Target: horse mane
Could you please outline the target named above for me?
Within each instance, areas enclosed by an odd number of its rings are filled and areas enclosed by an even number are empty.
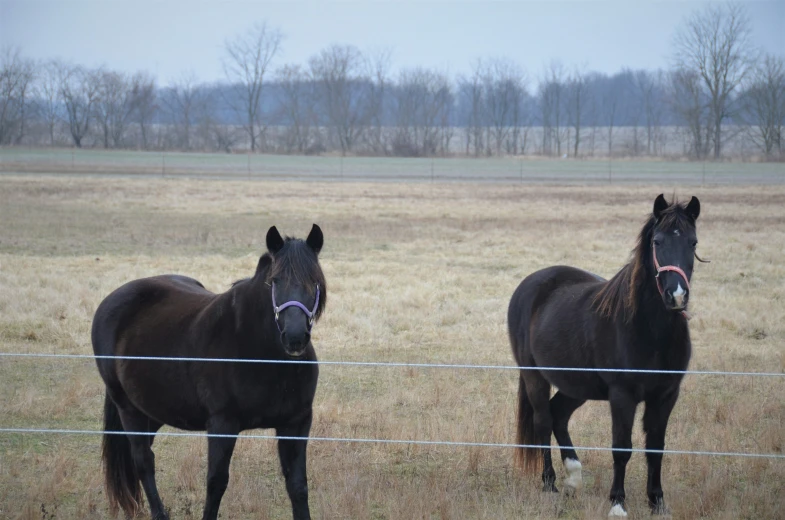
[[[631,259],[618,273],[609,280],[595,296],[592,303],[600,316],[611,319],[615,316],[621,316],[628,323],[637,312],[640,301],[640,292],[645,282],[646,269],[651,253],[651,242],[653,234],[655,228],[686,231],[687,227],[694,224],[686,212],[686,205],[679,202],[675,200],[661,214],[659,220],[655,219],[654,214],[650,215],[640,232],[635,246],[631,252]]]

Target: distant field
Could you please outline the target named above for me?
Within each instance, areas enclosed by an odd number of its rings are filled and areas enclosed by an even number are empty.
[[[133,278],[175,272],[199,278],[210,290],[225,291],[235,279],[251,274],[262,251],[266,229],[274,223],[284,233],[302,237],[316,221],[326,233],[322,259],[329,291],[327,313],[313,331],[319,359],[513,365],[504,322],[509,298],[524,275],[551,264],[571,264],[609,277],[622,266],[657,193],[700,196],[699,251],[712,263],[696,265],[692,297],[693,369],[785,372],[785,186],[735,186],[677,187],[673,176],[640,186],[549,186],[473,183],[290,182],[69,176],[66,169],[54,175],[0,175],[0,352],[91,353],[89,330],[95,307],[112,289]],[[609,452],[582,452],[585,487],[575,498],[540,493],[540,477],[523,477],[514,466],[510,449],[314,442],[309,445],[308,475],[314,519],[593,519],[607,516],[613,462]],[[315,406],[313,436],[467,441],[513,443],[517,374],[513,371],[322,366]],[[100,469],[99,436],[0,433],[0,519],[108,519]],[[686,376],[670,426],[665,448],[783,454],[785,450],[785,378]],[[664,490],[675,519],[782,519],[785,460],[667,454],[663,470]],[[92,360],[0,359],[0,427],[100,429],[104,388]],[[233,519],[289,519],[289,505],[273,442],[247,439],[238,442],[221,516]],[[154,441],[160,490],[175,519],[200,518],[205,491],[206,445],[205,439],[169,437]],[[608,403],[587,403],[571,420],[572,440],[581,446],[611,446]],[[627,489],[631,518],[647,518],[645,456],[636,452],[628,465]],[[428,161],[346,159],[355,171],[380,176],[428,165]],[[84,152],[78,156],[100,173],[108,162],[126,167],[161,158],[155,154]],[[314,164],[336,166],[338,159],[254,156],[253,162],[310,173]],[[238,170],[246,156],[181,155],[166,157],[191,168],[203,162],[220,172],[233,161]],[[50,159],[68,157],[71,153],[2,151],[4,171],[11,159],[40,166]],[[525,167],[553,169],[594,164],[530,161]],[[439,161],[473,168],[512,161]],[[634,447],[643,447],[639,411],[633,438]],[[760,171],[773,165],[717,165]],[[556,466],[559,483],[566,476],[560,461]],[[662,163],[639,163],[641,167],[664,168]]]
[[[0,147],[0,173],[10,174],[31,173],[114,175],[168,177],[184,176],[205,178],[289,180],[432,181],[468,181],[573,184],[652,183],[701,185],[724,184],[785,184],[785,163],[712,163],[645,160],[592,160],[513,158],[472,159],[468,158],[446,158],[425,159],[301,156],[245,154],[176,153]]]

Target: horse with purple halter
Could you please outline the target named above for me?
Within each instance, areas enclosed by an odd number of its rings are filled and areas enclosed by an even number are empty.
[[[582,485],[581,466],[568,432],[568,423],[573,412],[588,400],[609,400],[612,417],[614,476],[610,493],[611,507],[610,516],[626,516],[624,481],[627,463],[630,459],[631,435],[637,404],[645,402],[643,425],[646,437],[648,472],[647,493],[652,513],[666,513],[661,482],[661,463],[668,420],[679,394],[681,374],[647,374],[623,372],[570,371],[569,368],[630,369],[682,371],[687,369],[691,354],[687,309],[690,293],[690,282],[697,243],[696,222],[700,212],[700,202],[693,196],[688,204],[668,203],[660,194],[641,231],[630,261],[609,282],[594,274],[573,267],[555,266],[538,271],[525,278],[514,292],[508,309],[508,330],[513,353],[518,366],[530,368],[519,372],[518,444],[550,446],[552,433],[558,442],[567,474],[564,484],[568,492],[575,492]],[[541,470],[544,491],[557,491],[550,447],[517,449],[518,462],[528,471]],[[544,371],[536,367],[562,367],[566,370]],[[551,386],[559,389],[551,399]]]
[[[246,429],[273,428],[280,437],[308,437],[311,428],[313,402],[318,378],[318,366],[314,363],[288,363],[284,364],[124,359],[98,358],[98,370],[105,383],[104,426],[104,433],[102,453],[107,494],[112,511],[122,508],[128,517],[136,515],[142,507],[142,489],[146,495],[152,519],[169,519],[157,489],[152,445],[156,432],[165,424],[182,429],[209,432],[208,451],[207,491],[203,519],[217,519],[220,502],[228,484],[230,462],[238,433]],[[318,259],[323,243],[322,231],[315,223],[306,240],[283,238],[273,225],[265,236],[268,252],[260,257],[254,276],[235,283],[227,292],[215,295],[194,279],[174,274],[130,281],[110,294],[98,307],[92,324],[92,341],[95,355],[114,356],[235,359],[240,360],[316,360],[310,331],[326,305],[326,284]],[[284,439],[278,441],[278,453],[295,519],[310,519],[306,473],[306,440]],[[146,432],[150,435],[125,435],[121,432]]]

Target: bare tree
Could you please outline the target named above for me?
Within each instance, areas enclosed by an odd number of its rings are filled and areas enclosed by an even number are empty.
[[[155,79],[143,72],[134,75],[131,80],[132,117],[139,127],[141,142],[141,149],[149,149],[150,129],[154,118],[159,109],[156,90]]]
[[[30,110],[30,92],[33,84],[35,68],[32,61],[22,57],[20,49],[12,46],[2,50],[0,56],[0,144],[19,144],[26,133],[26,125]]]
[[[663,112],[665,107],[662,95],[664,84],[662,71],[651,72],[640,69],[632,74],[636,103],[642,114],[646,131],[646,155],[657,154],[658,135],[661,131]]]
[[[750,39],[751,27],[748,16],[740,4],[710,5],[693,14],[675,35],[675,62],[678,69],[696,72],[701,79],[703,86],[708,92],[709,102],[709,116],[711,120],[713,152],[715,160],[720,158],[722,144],[722,122],[730,116],[731,98],[751,71],[754,63],[755,53]]]
[[[355,46],[332,45],[311,58],[309,63],[311,76],[315,82],[322,110],[330,130],[338,142],[343,155],[353,150],[361,135],[364,128],[368,121],[367,78],[362,54]]]
[[[224,69],[228,80],[234,86],[230,104],[244,121],[244,127],[249,136],[251,151],[256,150],[260,133],[264,132],[261,103],[265,76],[272,61],[280,50],[283,37],[281,31],[264,23],[253,26],[248,32],[224,43],[227,57],[224,61]]]
[[[80,66],[66,67],[65,72],[61,78],[60,87],[60,93],[66,112],[66,119],[75,147],[81,148],[84,137],[88,134],[94,114],[94,108],[99,98],[102,71],[86,69]]]
[[[64,118],[60,88],[62,78],[66,72],[65,66],[60,62],[55,60],[39,64],[39,71],[37,77],[35,94],[37,99],[37,116],[44,123],[49,139],[49,146],[55,146],[55,129],[58,122]]]
[[[610,158],[613,154],[614,129],[618,122],[619,110],[623,93],[622,90],[624,83],[617,78],[611,78],[609,83],[602,95],[602,113],[604,121],[604,125],[607,133],[606,137],[608,154]]]
[[[501,155],[503,146],[513,128],[517,128],[518,123],[520,94],[524,80],[524,75],[518,66],[509,59],[497,58],[486,63],[482,75],[485,101],[488,118],[489,132],[493,139],[496,155]]]
[[[366,64],[369,81],[368,105],[369,129],[367,136],[370,147],[376,154],[387,155],[388,149],[384,134],[384,121],[387,111],[386,99],[389,95],[390,87],[389,71],[391,63],[391,49],[383,48],[368,56]]]
[[[785,60],[781,57],[768,54],[764,57],[753,72],[751,84],[743,96],[744,119],[750,126],[750,134],[753,141],[770,160],[775,154],[782,158],[785,151],[785,139],[783,139],[783,126],[785,126]]]
[[[463,103],[466,108],[465,152],[467,156],[471,153],[476,157],[483,151],[483,126],[486,119],[486,106],[484,97],[483,78],[483,72],[484,66],[481,60],[477,60],[473,68],[472,75],[465,77],[460,77],[458,81]]]
[[[176,145],[185,151],[193,148],[193,129],[203,111],[206,101],[204,93],[197,84],[196,79],[193,73],[187,73],[167,89],[164,100],[170,119],[174,124],[177,131],[176,136]]]
[[[134,109],[134,100],[131,83],[124,74],[112,71],[103,71],[100,76],[98,100],[95,104],[95,114],[102,131],[104,148],[118,148],[123,146],[124,137]]]
[[[313,93],[312,84],[307,75],[299,65],[286,65],[277,72],[277,82],[280,88],[280,96],[278,102],[282,123],[286,128],[283,136],[286,153],[298,152],[303,153],[309,149],[311,138],[311,129],[315,118]]]
[[[585,73],[577,68],[570,76],[568,84],[569,101],[568,106],[568,114],[572,128],[574,129],[574,146],[573,157],[577,158],[580,150],[582,122],[584,122],[588,93],[588,86]]]
[[[712,129],[711,121],[709,117],[709,100],[702,86],[702,80],[699,74],[693,71],[681,69],[672,72],[670,76],[670,100],[674,113],[678,115],[685,126],[688,139],[685,152],[696,159],[705,159],[709,152]]]
[[[557,156],[561,157],[562,144],[566,137],[564,125],[566,74],[561,63],[555,61],[546,69],[543,79],[540,84],[539,92],[541,120],[543,133],[543,139],[542,154],[551,155],[553,151],[553,144],[555,143]]]
[[[439,153],[446,158],[450,153],[451,141],[454,135],[453,117],[455,102],[455,95],[446,76],[442,76],[440,80],[442,83],[436,94],[435,104],[440,107],[438,119],[439,129]]]
[[[440,131],[445,115],[450,109],[449,105],[452,100],[450,83],[446,75],[429,69],[415,68],[401,73],[396,92],[396,128],[392,146],[394,154],[402,156],[425,156],[434,155],[439,148],[443,136]]]

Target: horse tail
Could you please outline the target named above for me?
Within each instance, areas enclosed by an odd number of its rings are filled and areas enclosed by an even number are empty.
[[[522,369],[519,373],[518,401],[517,420],[516,443],[519,445],[530,445],[537,444],[538,439],[535,434],[534,425],[534,410],[526,390],[526,387]],[[541,450],[537,448],[515,447],[515,461],[517,466],[523,470],[526,474],[538,473],[542,471],[542,457]]]
[[[134,464],[130,443],[127,435],[107,432],[115,432],[124,431],[117,406],[107,392],[105,396],[104,413],[104,431],[102,443],[102,458],[104,471],[106,491],[112,516],[116,516],[119,509],[123,510],[128,517],[134,517],[140,508],[142,502],[140,479]]]

